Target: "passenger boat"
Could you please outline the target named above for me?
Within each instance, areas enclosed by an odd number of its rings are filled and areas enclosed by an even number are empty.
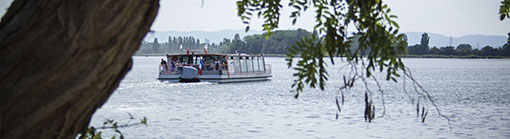
[[[167,60],[161,63],[159,70],[159,75],[158,80],[172,82],[208,82],[223,83],[236,82],[259,81],[270,80],[271,76],[271,65],[265,63],[264,54],[257,55],[243,54],[207,54],[207,50],[204,54],[196,54],[192,53],[190,54],[188,49],[186,54],[166,54]]]

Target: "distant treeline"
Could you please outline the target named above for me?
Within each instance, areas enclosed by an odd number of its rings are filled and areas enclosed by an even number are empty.
[[[460,44],[456,47],[452,46],[439,47],[439,48],[435,46],[431,48],[429,46],[429,40],[430,38],[427,33],[423,33],[425,34],[422,34],[421,42],[420,44],[416,44],[408,47],[408,54],[413,55],[433,55],[456,56],[495,56],[510,57],[510,32],[509,34],[509,38],[507,44],[503,44],[503,46],[499,47],[486,46],[481,49],[473,49],[471,45],[469,44]]]
[[[200,43],[200,40],[190,36],[188,37],[171,37],[170,35],[167,42],[163,43],[159,43],[158,38],[155,38],[153,42],[149,42],[145,41],[142,42],[141,47],[138,51],[137,54],[155,54],[176,53],[182,53],[182,51],[180,48],[181,44],[182,45],[184,50],[187,48],[194,50],[201,48],[202,50],[205,43]]]
[[[273,32],[271,36],[267,40],[265,37],[267,33],[245,36],[242,40],[239,34],[235,34],[233,39],[224,38],[223,41],[218,44],[214,43],[208,44],[208,52],[215,53],[235,53],[236,48],[239,53],[258,54],[262,53],[269,54],[286,54],[289,47],[295,44],[296,41],[300,40],[304,37],[309,37],[312,33],[302,29],[295,30],[280,30]],[[171,35],[166,43],[160,43],[156,37],[153,42],[143,41],[139,50],[136,54],[143,55],[157,54],[174,53],[182,53],[188,48],[191,50],[202,50],[206,44],[200,42],[200,40],[195,38],[191,36],[187,37],[171,37]],[[180,47],[182,44],[182,50]]]
[[[209,53],[235,53],[236,48],[239,53],[257,54],[261,53],[270,54],[286,54],[289,47],[295,44],[296,41],[300,40],[304,37],[309,37],[313,34],[303,29],[299,29],[295,30],[282,30],[276,31],[267,39],[265,38],[266,33],[245,36],[242,40],[238,34],[235,34],[233,39],[224,38],[223,41],[218,44],[215,43],[207,44]],[[416,56],[423,55],[446,56],[473,56],[478,57],[493,56],[510,57],[510,33],[509,34],[509,42],[500,47],[486,46],[481,49],[473,49],[470,44],[461,44],[457,46],[431,47],[429,45],[430,38],[427,33],[423,33],[420,44],[408,46],[407,50],[409,55]],[[142,55],[147,55],[171,53],[183,53],[188,48],[191,50],[197,50],[202,51],[206,43],[201,43],[200,40],[191,36],[187,37],[175,37],[169,36],[167,42],[159,43],[156,37],[153,42],[144,41],[141,46],[137,54]],[[182,50],[180,47],[182,44]]]

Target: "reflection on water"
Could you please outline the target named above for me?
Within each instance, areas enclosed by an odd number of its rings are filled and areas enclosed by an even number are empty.
[[[335,97],[339,94],[337,89],[341,82],[340,78],[344,71],[338,71],[339,65],[329,65],[330,80],[325,91],[319,91],[315,89],[305,89],[298,99],[294,99],[291,86],[293,70],[287,69],[283,58],[266,58],[268,64],[272,64],[273,70],[272,81],[223,84],[199,83],[183,83],[179,84],[163,83],[157,80],[159,57],[134,57],[134,66],[105,105],[95,113],[91,125],[100,126],[105,118],[128,121],[128,112],[139,118],[147,116],[149,126],[139,126],[122,129],[125,137],[132,138],[396,138],[510,138],[510,94],[510,71],[510,60],[494,59],[405,59],[406,64],[412,69],[415,77],[433,96],[439,105],[443,113],[453,120],[451,124],[453,130],[450,133],[446,120],[437,116],[433,108],[430,108],[427,122],[423,123],[416,117],[415,107],[402,90],[402,82],[396,83],[382,81],[386,96],[386,116],[376,119],[371,123],[364,123],[362,102],[363,88],[360,84],[346,93],[346,101],[338,120],[335,120],[336,112]],[[380,102],[376,101],[376,112],[382,111]],[[114,134],[107,131],[106,136]],[[376,117],[381,115],[377,112]]]

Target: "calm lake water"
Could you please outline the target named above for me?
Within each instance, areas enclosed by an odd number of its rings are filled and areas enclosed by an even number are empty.
[[[363,116],[364,108],[364,85],[359,81],[354,88],[345,93],[346,101],[337,121],[335,118],[337,110],[334,97],[339,96],[338,88],[342,82],[341,77],[346,71],[338,70],[343,64],[329,65],[330,80],[325,91],[314,89],[306,89],[297,100],[291,87],[294,71],[287,68],[284,58],[266,58],[266,63],[272,65],[273,78],[269,81],[225,84],[197,83],[163,83],[157,80],[159,62],[162,57],[133,57],[134,63],[133,67],[104,106],[97,111],[90,125],[100,127],[105,119],[114,119],[122,123],[128,122],[128,112],[138,119],[144,116],[148,117],[148,126],[137,126],[120,129],[126,138],[510,138],[510,60],[502,59],[404,59],[405,64],[412,69],[415,79],[430,93],[437,103],[442,113],[451,119],[451,132],[446,119],[440,117],[431,105],[426,105],[429,110],[426,122],[422,123],[416,116],[415,106],[404,92],[402,79],[397,83],[385,81],[382,74],[377,75],[385,93],[386,115],[381,118],[382,107],[379,93],[374,93],[373,98],[376,105],[376,119],[371,123],[366,123]],[[406,89],[412,93],[413,88],[408,79]],[[104,130],[106,138],[113,135],[113,131]],[[371,90],[375,91],[375,86],[371,82]]]

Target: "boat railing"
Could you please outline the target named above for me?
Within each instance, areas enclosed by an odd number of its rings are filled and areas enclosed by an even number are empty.
[[[227,75],[228,71],[226,70],[202,70],[202,75]]]
[[[265,74],[271,74],[272,71],[271,64],[265,64],[265,67],[264,67],[261,67],[260,70],[239,70],[241,71],[237,70],[238,71],[234,70],[229,73],[232,75],[243,75],[258,74],[256,75]],[[264,68],[265,68],[265,72],[264,69]]]
[[[205,75],[220,75],[227,74],[228,72],[227,67],[226,63],[225,65],[219,65],[217,69],[215,66],[203,66],[201,70],[202,74]],[[159,71],[160,76],[162,74],[171,75],[178,74],[182,74],[182,66],[178,66],[173,69],[172,69],[169,67],[164,70],[163,71],[163,66],[159,66],[160,70]],[[187,66],[191,66],[197,69],[198,69],[199,66],[197,65],[189,65]]]

